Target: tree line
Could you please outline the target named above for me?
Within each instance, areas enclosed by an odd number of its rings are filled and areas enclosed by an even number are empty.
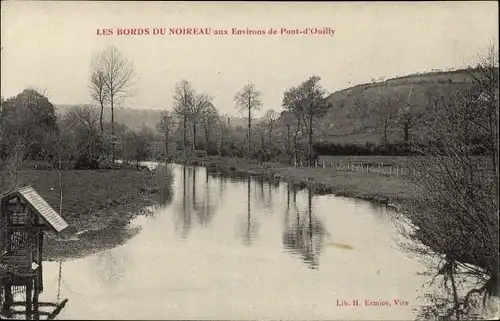
[[[165,135],[165,151],[171,154],[173,149],[170,144],[174,140],[176,149],[182,151],[184,157],[201,148],[206,150],[208,154],[217,154],[223,156],[234,156],[263,161],[279,161],[290,163],[304,160],[311,164],[317,158],[313,147],[316,121],[326,112],[330,106],[327,102],[327,92],[320,84],[321,77],[312,76],[297,86],[286,91],[283,96],[282,114],[273,109],[267,110],[262,118],[255,120],[255,113],[262,108],[262,94],[254,84],[250,83],[234,94],[233,98],[235,107],[245,117],[246,129],[231,125],[230,118],[223,117],[214,105],[212,96],[206,93],[198,93],[191,83],[186,80],[179,81],[174,88],[173,108],[163,112],[157,129]],[[293,117],[285,117],[283,111],[289,112]],[[202,128],[203,135],[198,135],[198,126]],[[307,137],[306,145],[300,139]],[[177,136],[183,138],[175,140]]]

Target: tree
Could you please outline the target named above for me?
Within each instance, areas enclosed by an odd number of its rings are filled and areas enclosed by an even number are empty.
[[[413,229],[403,229],[404,234],[411,241],[404,245],[406,250],[416,253],[435,257],[440,263],[436,271],[437,276],[442,275],[446,284],[451,284],[452,308],[445,313],[449,318],[454,312],[458,319],[470,306],[470,299],[473,294],[483,294],[485,298],[489,296],[498,296],[499,292],[498,268],[499,264],[498,247],[499,228],[498,213],[498,103],[498,62],[493,58],[498,55],[490,55],[478,70],[470,70],[476,79],[472,85],[450,96],[442,96],[435,100],[427,125],[428,129],[427,140],[432,143],[429,148],[413,148],[425,157],[412,158],[411,168],[414,173],[411,177],[413,186],[418,197],[404,206],[403,213],[410,218]],[[460,274],[475,278],[474,283],[479,285],[471,289],[462,297],[458,292],[454,276]],[[422,243],[428,247],[417,246]]]
[[[303,115],[305,118],[305,124],[308,131],[308,163],[310,167],[314,164],[313,145],[313,136],[314,130],[313,121],[326,113],[327,109],[330,107],[326,100],[327,91],[319,84],[321,78],[317,76],[313,76],[301,84],[300,89],[299,99],[303,100],[302,107],[303,105]]]
[[[247,121],[248,122],[247,126],[247,158],[250,159],[251,130],[252,126],[252,113],[259,110],[262,104],[261,99],[261,92],[257,90],[254,84],[246,84],[240,91],[235,94],[234,99],[236,106],[240,112],[246,112],[248,116]]]
[[[93,55],[91,62],[91,73],[89,87],[90,93],[93,100],[99,104],[100,108],[100,117],[99,119],[101,135],[102,137],[104,133],[103,120],[104,106],[107,98],[107,94],[101,62],[98,55]]]
[[[280,115],[279,120],[283,123],[285,124],[286,128],[286,158],[288,165],[289,163],[290,165],[292,152],[291,151],[291,135],[290,128],[292,125],[294,121],[294,117],[292,112],[288,111],[282,111]]]
[[[192,107],[194,103],[195,95],[194,89],[191,84],[186,80],[182,80],[176,84],[174,91],[174,111],[177,116],[182,119],[183,127],[183,149],[185,154],[187,140],[187,122],[190,116]]]
[[[210,141],[211,135],[211,134],[215,125],[219,123],[220,119],[218,111],[211,102],[204,110],[201,116],[201,120],[204,130],[206,145],[207,152],[210,150],[211,140]],[[221,134],[221,140],[222,138],[222,132]],[[222,124],[221,127],[222,129]]]
[[[61,123],[61,129],[63,132],[58,135],[68,142],[65,145],[66,153],[71,156],[70,158],[75,159],[75,168],[89,167],[95,169],[100,161],[101,153],[104,149],[104,138],[101,134],[100,129],[99,117],[96,108],[89,106],[82,106],[78,107],[73,107],[65,116]]]
[[[59,189],[59,214],[63,216],[63,197],[64,193],[63,182],[63,170],[67,168],[68,161],[72,158],[75,153],[76,147],[71,140],[70,135],[70,127],[66,126],[61,126],[57,132],[50,133],[47,137],[46,136],[48,149],[46,150],[45,157],[46,155],[45,161],[50,165],[52,169],[56,169],[58,175]]]
[[[267,128],[265,124],[266,123],[258,123],[258,124],[254,126],[254,136],[258,137],[260,142],[257,144],[260,146],[260,150],[256,148],[256,150],[259,150],[258,154],[257,152],[258,158],[261,162],[265,161],[266,155],[265,157],[266,152],[266,148],[265,139],[267,132]]]
[[[193,141],[193,151],[196,150],[196,144],[197,130],[196,132],[198,122],[207,109],[211,106],[213,106],[211,102],[213,98],[205,93],[198,94],[194,93],[194,101],[191,109],[189,112],[189,117],[192,125]]]
[[[111,129],[112,141],[111,145],[112,153],[112,161],[115,161],[115,143],[116,143],[114,127],[114,111],[115,107],[124,102],[125,99],[132,94],[132,90],[135,80],[135,70],[134,63],[125,58],[121,52],[114,46],[111,46],[94,55],[92,59],[93,70],[91,76],[91,84],[95,81],[98,83],[102,82],[103,88],[103,96],[109,104],[111,111]],[[96,85],[91,85],[95,89]]]
[[[149,158],[151,155],[152,148],[151,147],[151,142],[153,138],[153,133],[148,127],[144,127],[138,132],[130,130],[125,133],[123,138],[124,140],[124,158],[127,160],[136,162],[136,166],[139,166],[139,163]]]
[[[263,118],[264,118],[264,123],[267,128],[268,138],[268,142],[271,142],[273,131],[275,128],[279,118],[279,114],[273,109],[269,109],[271,110],[266,111]]]
[[[17,144],[11,147],[9,155],[3,155],[0,158],[0,197],[6,195],[15,190],[18,186],[18,174],[21,167],[24,162],[27,151],[27,147],[19,141]]]
[[[16,96],[8,99],[2,103],[3,153],[9,155],[11,146],[15,146],[19,143],[27,148],[26,150],[27,156],[34,157],[38,157],[45,147],[45,136],[57,130],[57,121],[53,104],[43,95],[34,89],[26,89]]]
[[[282,102],[282,106],[288,111],[292,113],[295,117],[296,124],[293,138],[294,152],[294,160],[296,164],[299,158],[298,151],[298,138],[301,133],[303,129],[304,111],[303,101],[299,87],[293,87],[285,91]],[[287,120],[287,125],[292,122],[289,116]]]
[[[377,116],[378,126],[383,134],[383,144],[387,145],[389,141],[388,138],[388,131],[393,125],[395,121],[397,114],[398,105],[390,94],[383,89],[378,96],[375,105],[375,112]]]
[[[165,135],[165,147],[166,159],[169,159],[169,143],[170,135],[174,129],[175,123],[173,114],[167,111],[162,111],[161,114],[160,122],[158,124],[158,130]]]
[[[421,124],[425,113],[426,108],[415,105],[412,103],[413,93],[413,85],[412,85],[409,92],[408,97],[403,98],[395,92],[394,94],[398,102],[399,108],[397,118],[396,116],[398,122],[402,129],[404,142],[408,145],[410,138],[410,131]]]

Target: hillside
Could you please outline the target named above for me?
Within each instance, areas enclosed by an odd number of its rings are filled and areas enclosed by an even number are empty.
[[[338,143],[380,143],[383,135],[381,123],[384,112],[381,108],[383,97],[387,97],[392,105],[391,124],[388,134],[389,142],[403,141],[403,131],[402,124],[398,122],[399,111],[406,107],[408,102],[411,106],[411,113],[416,116],[425,115],[425,109],[433,95],[439,95],[443,93],[449,94],[461,89],[472,83],[473,78],[468,70],[458,70],[445,72],[434,72],[422,74],[417,74],[366,84],[362,84],[332,93],[327,99],[332,105],[326,115],[319,120],[318,135],[322,140]],[[410,137],[415,136],[422,127],[415,127],[410,130]]]

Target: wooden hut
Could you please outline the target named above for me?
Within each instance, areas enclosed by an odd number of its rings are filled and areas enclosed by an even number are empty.
[[[31,186],[24,186],[2,197],[0,204],[0,264],[5,268],[0,277],[5,296],[2,308],[8,308],[12,303],[12,288],[24,287],[26,294],[27,318],[30,318],[32,303],[37,304],[37,302],[31,302],[33,290],[33,299],[38,298],[38,293],[43,291],[42,265],[43,257],[43,240],[45,231],[51,231],[58,234],[69,226],[66,222]]]

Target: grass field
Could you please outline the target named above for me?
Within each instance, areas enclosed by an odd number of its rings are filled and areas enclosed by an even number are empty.
[[[72,170],[62,171],[63,189],[63,197],[62,216],[71,226],[65,234],[73,236],[68,241],[57,238],[48,238],[46,245],[46,258],[51,259],[73,257],[77,257],[123,241],[130,233],[123,229],[126,223],[142,209],[156,202],[158,187],[151,172],[128,170]],[[45,200],[58,212],[60,211],[60,193],[59,180],[57,171],[45,170],[25,170],[20,172],[19,183],[32,185]],[[79,237],[75,239],[76,232],[84,232]]]

